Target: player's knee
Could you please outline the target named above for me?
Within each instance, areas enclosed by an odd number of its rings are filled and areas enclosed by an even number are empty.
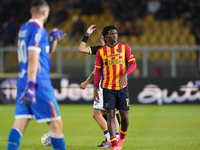
[[[129,122],[129,120],[128,115],[121,115],[121,122]]]
[[[121,120],[127,120],[129,118],[126,116],[121,116]]]
[[[63,125],[62,120],[56,120],[58,121],[54,121],[49,124],[50,131],[57,133],[62,133],[62,129]]]
[[[114,120],[115,116],[115,110],[110,110],[108,111],[107,112],[107,117],[110,119]]]
[[[99,118],[99,114],[98,114],[94,112],[93,113],[93,119],[96,120]]]
[[[20,129],[23,133],[24,131],[28,125],[28,121],[29,123],[28,119],[15,119],[14,125],[12,126],[18,127],[16,128]]]
[[[123,120],[127,120],[128,118],[128,111],[121,110],[120,112],[121,120],[122,121]]]

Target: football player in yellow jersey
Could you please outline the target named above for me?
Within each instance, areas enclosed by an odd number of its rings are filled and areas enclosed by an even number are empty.
[[[103,131],[106,138],[106,141],[103,141],[101,145],[99,145],[97,146],[102,148],[100,149],[106,149],[110,147],[111,145],[110,141],[110,137],[107,126],[107,116],[105,108],[103,106],[103,96],[102,91],[101,84],[99,84],[99,89],[98,93],[100,98],[100,103],[98,103],[94,101],[93,108],[93,117],[98,124],[99,126],[102,130]],[[105,45],[104,39],[102,35],[101,39],[101,44],[103,45],[97,46],[86,46],[87,40],[94,30],[95,29],[95,25],[91,25],[87,30],[79,46],[79,51],[85,53],[93,55],[95,55],[98,49]],[[89,83],[94,80],[95,67],[94,69],[90,75],[85,81],[80,84],[80,88],[83,89],[85,89],[88,83]],[[119,136],[119,125],[120,123],[118,111],[116,111],[115,123],[116,127],[116,133],[117,139]],[[119,121],[119,123],[117,122]],[[118,118],[118,121],[117,120]]]
[[[96,67],[94,83],[94,100],[98,103],[99,101],[98,88],[101,76],[103,76],[102,85],[103,89],[104,105],[107,111],[107,122],[108,128],[110,135],[110,140],[112,144],[112,150],[121,150],[127,131],[129,123],[128,113],[129,111],[130,103],[127,84],[127,79],[129,74],[133,72],[136,67],[136,63],[135,58],[130,47],[126,43],[118,42],[118,35],[116,27],[111,25],[104,27],[102,34],[106,43],[103,47],[98,50],[96,54]],[[114,120],[115,116],[115,111],[116,107],[119,110],[121,118],[121,128],[120,132],[119,141],[117,141],[115,133],[115,124]],[[130,65],[127,67],[128,63]]]

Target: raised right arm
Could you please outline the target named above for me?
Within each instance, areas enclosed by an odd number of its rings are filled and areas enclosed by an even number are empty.
[[[88,53],[89,55],[90,51],[86,44],[87,44],[87,41],[90,35],[90,33],[91,35],[94,30],[96,25],[91,25],[87,30],[79,46],[79,51],[84,53]]]

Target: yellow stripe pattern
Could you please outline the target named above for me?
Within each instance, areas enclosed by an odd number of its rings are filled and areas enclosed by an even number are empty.
[[[128,131],[124,131],[120,130],[121,135],[122,134],[126,134],[127,132]]]
[[[113,82],[115,82],[115,90],[120,90],[119,82],[120,74],[123,74],[126,70],[125,50],[125,45],[121,45],[121,50],[118,43],[114,48],[114,53],[111,54],[111,48],[108,46],[106,46],[107,55],[104,55],[104,51],[102,48],[100,51],[100,56],[102,57],[103,63],[104,79],[101,86],[106,87],[106,84],[108,84],[107,87],[107,89],[112,89],[113,85]],[[114,72],[113,67],[113,65],[116,69],[116,72]],[[122,70],[120,70],[120,65],[122,65]],[[101,67],[97,66],[95,67],[99,68]],[[106,62],[107,60],[107,66],[105,62]],[[118,61],[121,63],[116,63]],[[115,63],[112,63],[114,61]],[[124,88],[126,86],[125,84]],[[119,51],[120,48],[120,53]],[[115,76],[116,78],[113,77]]]
[[[49,103],[51,107],[53,117],[56,118],[57,116],[57,115],[54,105],[52,101],[49,102]]]
[[[110,142],[117,141],[116,137],[113,138],[109,140],[112,141]]]
[[[91,48],[92,47],[88,46],[89,52],[89,54],[92,54]]]

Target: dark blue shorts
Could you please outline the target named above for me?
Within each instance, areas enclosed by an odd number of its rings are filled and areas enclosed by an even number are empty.
[[[106,110],[109,110],[117,108],[119,110],[129,110],[130,106],[130,102],[129,97],[128,88],[126,85],[126,87],[120,90],[112,90],[103,88],[103,92],[104,106]]]

